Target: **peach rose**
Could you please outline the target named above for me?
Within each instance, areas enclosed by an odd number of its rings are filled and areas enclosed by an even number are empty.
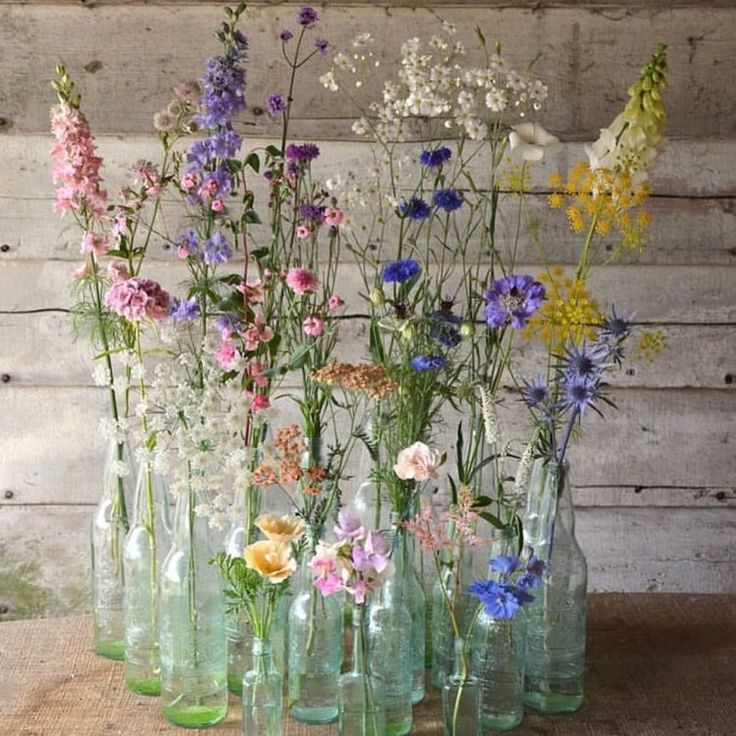
[[[274,584],[280,583],[287,579],[296,569],[296,560],[292,557],[290,545],[278,543],[268,540],[263,540],[251,544],[246,547],[243,554],[247,567],[254,570]]]
[[[437,471],[443,460],[442,455],[436,450],[421,442],[416,442],[399,453],[396,464],[394,466],[394,471],[401,480],[414,480],[420,482],[430,478],[434,479],[438,478]]]
[[[304,520],[295,516],[285,515],[280,516],[275,514],[268,513],[262,514],[255,520],[255,524],[260,531],[271,541],[285,544],[293,541],[301,537],[305,530],[306,526]]]

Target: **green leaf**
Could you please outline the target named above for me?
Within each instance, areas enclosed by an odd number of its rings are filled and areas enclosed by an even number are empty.
[[[260,159],[257,153],[253,152],[247,157],[245,161],[245,165],[250,167],[255,173],[259,173],[260,169]]]
[[[227,169],[232,173],[237,174],[242,170],[243,164],[240,160],[236,159],[226,159],[226,165]]]
[[[262,221],[259,216],[254,210],[250,209],[245,212],[242,219],[249,224],[262,224]]]
[[[479,512],[479,516],[485,520],[493,526],[498,529],[505,529],[506,525],[502,523],[500,519],[496,516],[488,512]]]
[[[269,255],[271,249],[263,248],[256,249],[250,252],[250,255],[254,258],[259,261]]]
[[[473,499],[472,508],[480,508],[485,507],[490,505],[494,502],[490,497],[481,495]]]

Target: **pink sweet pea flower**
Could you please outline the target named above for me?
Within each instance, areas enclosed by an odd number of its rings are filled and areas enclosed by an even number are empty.
[[[247,283],[242,283],[237,286],[237,290],[244,294],[247,303],[262,303],[264,299],[264,289],[261,279],[257,279]]]
[[[311,270],[304,268],[294,268],[287,273],[285,278],[287,286],[293,290],[296,294],[301,296],[308,293],[316,291],[319,286],[319,281],[317,277]]]
[[[231,343],[223,342],[213,356],[223,370],[230,370],[233,366],[237,357],[237,353],[234,346]]]
[[[252,397],[251,402],[251,410],[255,413],[271,408],[271,403],[269,399],[265,395],[257,394]]]
[[[365,529],[358,518],[351,513],[347,508],[342,508],[338,515],[338,524],[333,528],[339,540],[362,538],[365,534]]]
[[[309,563],[309,567],[316,576],[314,584],[323,596],[328,596],[340,591],[343,587],[343,582],[340,573],[334,549],[320,543],[317,548],[317,552],[313,558]]]
[[[255,360],[248,365],[248,373],[257,387],[266,387],[268,384],[268,379],[264,374],[266,370],[266,364]]]
[[[211,206],[212,211],[219,213],[224,211],[226,207],[222,199],[217,198],[212,201]]]
[[[327,207],[324,212],[323,218],[326,225],[333,227],[340,227],[344,220],[344,211],[338,208]]]
[[[343,307],[345,303],[343,299],[338,295],[334,294],[329,297],[328,304],[328,311],[335,311]]]
[[[303,324],[303,332],[309,336],[317,337],[323,334],[325,325],[323,321],[318,317],[312,315],[305,318]]]

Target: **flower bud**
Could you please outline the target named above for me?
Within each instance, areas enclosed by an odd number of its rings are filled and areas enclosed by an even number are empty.
[[[383,293],[381,289],[376,287],[371,290],[369,297],[372,304],[377,307],[383,306],[385,303],[385,298]]]
[[[401,328],[400,330],[402,337],[408,341],[412,339],[416,336],[416,329],[413,323],[407,321]]]
[[[460,335],[464,338],[468,338],[474,336],[476,331],[475,326],[472,322],[463,322],[460,327]]]

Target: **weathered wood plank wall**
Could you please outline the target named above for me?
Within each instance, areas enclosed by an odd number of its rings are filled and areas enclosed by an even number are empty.
[[[654,244],[636,265],[611,267],[597,277],[599,298],[636,308],[640,320],[662,327],[671,347],[658,363],[638,365],[621,375],[614,394],[621,411],[593,427],[574,454],[580,537],[589,558],[594,590],[736,591],[736,420],[736,5],[733,1],[667,2],[660,0],[479,2],[470,1],[321,2],[324,35],[335,45],[363,29],[380,39],[380,58],[388,66],[406,34],[429,35],[440,17],[454,21],[467,41],[478,24],[489,39],[500,39],[512,60],[521,64],[541,49],[540,73],[550,84],[551,100],[542,122],[566,142],[541,173],[564,167],[581,155],[579,141],[592,140],[624,104],[625,88],[657,40],[668,42],[671,76],[668,98],[670,144],[653,179]],[[130,161],[156,155],[150,116],[168,101],[173,83],[198,75],[203,57],[217,50],[210,33],[219,20],[218,2],[139,1],[0,2],[0,252],[0,618],[75,610],[86,603],[87,523],[98,493],[96,483],[102,450],[94,441],[103,399],[90,380],[89,357],[83,344],[72,344],[67,316],[61,311],[69,305],[68,272],[77,257],[77,237],[63,232],[49,210],[53,191],[48,180],[48,108],[53,99],[48,84],[54,65],[62,60],[76,77],[106,162],[106,176],[112,190]],[[346,101],[321,89],[316,74],[304,80],[296,105],[295,136],[326,142],[323,169],[358,168],[368,157],[366,146],[350,139],[351,109]],[[279,72],[273,38],[293,16],[295,3],[258,2],[249,9],[247,32],[251,41],[247,133],[263,140],[275,131],[259,104]],[[563,264],[575,262],[576,243],[560,223],[547,231]],[[342,331],[344,350],[365,342],[365,323],[356,317]],[[182,270],[162,253],[156,268],[164,283],[175,284]],[[544,208],[544,176],[538,177],[532,207]],[[533,268],[534,250],[522,242],[523,259]],[[354,269],[344,264],[345,284],[356,283]],[[531,345],[525,350],[531,363],[539,357]],[[177,209],[171,204],[170,226],[176,225]],[[378,90],[376,75],[367,92]]]

